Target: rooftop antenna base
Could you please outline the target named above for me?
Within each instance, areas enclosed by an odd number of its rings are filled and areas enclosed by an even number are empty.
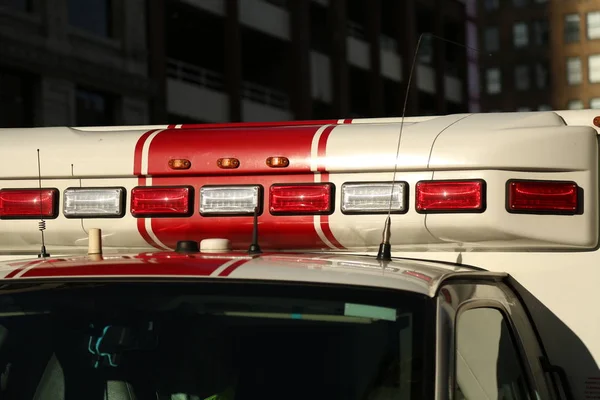
[[[382,242],[379,247],[378,253],[376,258],[380,261],[392,261],[391,252],[391,245],[390,241],[391,235],[391,219],[389,215],[386,219],[383,233],[382,238]]]
[[[259,237],[258,228],[258,206],[254,211],[252,235],[252,242],[249,247],[248,252],[249,255],[254,255],[263,253],[260,247],[258,237]]]
[[[381,243],[379,247],[378,253],[376,259],[379,261],[392,261],[391,250],[391,244],[387,243]]]
[[[47,253],[45,246],[43,246],[41,247],[41,251],[38,255],[38,258],[46,258],[51,256],[49,255],[51,254]]]

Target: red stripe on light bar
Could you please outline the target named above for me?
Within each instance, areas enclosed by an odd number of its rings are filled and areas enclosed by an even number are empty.
[[[291,185],[273,185],[270,189],[270,212],[275,215],[280,214],[324,214],[332,212],[332,198],[333,186],[329,183],[321,184]]]
[[[508,212],[574,214],[577,213],[579,204],[578,186],[573,182],[543,181],[508,181],[508,192],[507,208]]]
[[[194,212],[192,208],[193,202],[192,197],[193,189],[190,187],[138,187],[131,190],[131,212],[134,217],[170,217],[189,216]]]
[[[478,181],[426,181],[418,182],[416,186],[416,208],[417,212],[425,213],[430,212],[482,212],[484,209],[484,181],[476,180]]]
[[[5,219],[21,219],[53,218],[57,217],[58,207],[57,208],[59,194],[57,189],[2,189],[0,192],[0,218]]]

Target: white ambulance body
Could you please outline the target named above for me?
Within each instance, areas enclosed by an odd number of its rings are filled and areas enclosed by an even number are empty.
[[[600,277],[599,120],[594,110],[548,112],[475,114],[406,118],[251,124],[70,128],[0,129],[0,254],[7,259],[38,255],[40,249],[39,212],[28,205],[42,194],[45,247],[52,256],[71,256],[88,252],[88,230],[99,227],[105,254],[174,250],[179,241],[226,238],[234,249],[245,250],[251,242],[254,210],[258,209],[259,242],[264,251],[368,255],[372,261],[379,247],[387,214],[391,210],[391,248],[393,258],[446,262],[454,268],[461,265],[499,274],[508,274],[525,311],[530,316],[544,351],[559,379],[562,368],[568,380],[554,379],[560,393],[569,387],[575,399],[600,398],[600,312],[597,308]],[[476,289],[477,293],[447,293],[449,306],[440,305],[438,334],[453,342],[455,333],[446,330],[447,320],[455,319],[452,303],[470,296],[495,299],[504,290],[493,284],[470,287],[466,279],[464,290]],[[465,398],[510,398],[488,392],[487,382],[463,382]],[[486,358],[483,341],[480,353],[456,356],[473,370]],[[480,326],[472,331],[471,344],[492,334]],[[365,275],[365,285],[375,278]],[[525,332],[522,341],[533,340]]]

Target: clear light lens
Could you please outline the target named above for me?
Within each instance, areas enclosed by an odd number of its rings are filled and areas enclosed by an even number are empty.
[[[260,186],[225,186],[223,187],[202,187],[200,191],[200,213],[203,215],[217,215],[221,214],[232,215],[253,215],[256,207],[259,207],[260,190]]]
[[[406,187],[406,182],[397,182],[394,184],[390,183],[370,183],[366,184],[356,183],[349,183],[342,185],[342,211],[349,213],[370,213],[387,212],[390,207],[390,198],[391,200],[391,212],[402,212],[406,211],[405,197]]]
[[[64,191],[63,204],[63,212],[66,217],[75,217],[79,218],[94,217],[120,217],[124,214],[123,206],[124,188],[73,188]]]

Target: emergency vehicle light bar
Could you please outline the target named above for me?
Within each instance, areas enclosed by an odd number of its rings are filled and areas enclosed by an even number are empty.
[[[416,184],[416,211],[420,213],[466,212],[480,213],[485,211],[485,182],[482,180],[472,180],[467,181],[421,181]]]
[[[40,218],[51,219],[58,217],[58,205],[59,193],[57,189],[53,188],[45,188],[41,189],[4,189],[0,190],[0,219],[36,219]]]
[[[391,208],[391,213],[404,213],[408,211],[407,202],[408,183],[404,182],[397,182],[393,185],[392,182],[374,182],[370,183],[346,183],[342,185],[341,192],[341,209],[344,214],[353,214],[366,213],[371,214],[386,213]]]
[[[293,214],[300,215],[312,215],[329,214],[333,212],[333,198],[334,186],[330,183],[315,184],[272,185],[270,189],[270,212],[274,215],[289,215]]]
[[[135,217],[186,217],[192,215],[193,211],[193,188],[188,186],[182,186],[180,187],[137,187],[133,189],[131,193],[131,214]]]
[[[63,202],[63,213],[66,218],[121,218],[125,213],[125,189],[121,187],[107,187],[103,188],[68,188],[64,191]]]
[[[520,213],[565,214],[572,215],[577,213],[580,207],[579,192],[580,190],[577,184],[573,182],[549,181],[535,181],[511,180],[507,182],[507,211],[513,213]]]
[[[203,186],[200,190],[200,212],[202,216],[231,215],[253,215],[257,207],[261,213],[262,197],[262,187],[258,185],[246,186]]]

